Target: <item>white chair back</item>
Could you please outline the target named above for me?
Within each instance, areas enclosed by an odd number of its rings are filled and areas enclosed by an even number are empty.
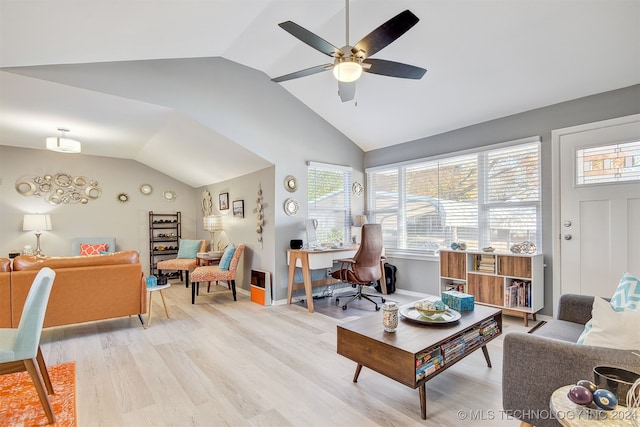
[[[14,345],[15,360],[35,358],[39,347],[46,309],[56,273],[50,268],[44,267],[37,274],[33,282],[24,305],[19,324]]]

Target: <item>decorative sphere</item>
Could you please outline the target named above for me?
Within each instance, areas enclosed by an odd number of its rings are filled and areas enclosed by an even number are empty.
[[[597,389],[597,387],[595,383],[589,380],[581,380],[577,382],[576,385],[582,386],[586,388],[592,393],[594,393]]]
[[[614,409],[618,402],[617,398],[611,391],[604,389],[597,389],[593,394],[593,400],[596,405],[600,408],[604,410],[610,410]]]
[[[576,386],[571,387],[568,393],[568,398],[573,402],[580,405],[586,405],[590,404],[593,400],[593,394],[586,387],[578,385],[574,385]]]

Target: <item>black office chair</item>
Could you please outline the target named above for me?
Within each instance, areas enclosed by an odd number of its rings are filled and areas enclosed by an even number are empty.
[[[365,286],[375,286],[378,280],[383,279],[382,264],[382,255],[383,245],[381,224],[365,224],[362,228],[362,235],[360,247],[352,259],[345,259],[339,260],[342,264],[341,269],[333,272],[332,277],[353,285],[357,290],[354,294],[344,295],[341,297],[350,299],[342,305],[342,309],[346,310],[349,303],[356,299],[365,299],[373,303],[377,312],[380,308],[378,304],[373,298],[380,298],[383,304],[386,299],[381,295],[366,294],[362,292]],[[336,305],[340,304],[340,299],[336,297]]]

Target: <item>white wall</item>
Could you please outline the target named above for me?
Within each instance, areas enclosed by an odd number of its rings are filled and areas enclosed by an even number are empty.
[[[41,244],[44,253],[49,256],[67,256],[71,254],[71,239],[75,237],[90,237],[115,236],[118,250],[138,250],[141,254],[141,262],[146,275],[149,269],[148,212],[169,213],[182,212],[182,238],[196,238],[196,189],[132,160],[76,154],[64,154],[47,151],[4,146],[0,146],[0,257],[6,257],[9,251],[15,249],[21,251],[27,243],[35,248],[36,239],[33,233],[22,231],[23,215],[27,213],[50,213],[53,230],[42,233]],[[97,180],[103,196],[84,204],[62,204],[54,206],[37,196],[23,196],[15,190],[15,182],[23,178],[58,173],[66,173],[74,176],[82,176],[89,180]],[[173,190],[177,195],[176,201],[169,203],[161,197],[164,190]],[[147,197],[138,190],[142,184],[150,184],[154,191]],[[130,195],[130,202],[123,204],[115,198],[121,191]]]
[[[275,231],[276,227],[274,216],[274,166],[231,180],[209,185],[198,190],[198,196],[201,202],[204,190],[208,190],[213,200],[213,215],[223,215],[224,232],[229,242],[245,244],[245,251],[241,263],[241,270],[237,271],[236,285],[246,290],[250,290],[250,269],[257,269],[272,272],[276,271],[274,251]],[[244,200],[244,218],[233,218],[232,209],[224,211],[219,211],[218,197],[220,193],[229,193],[230,209],[234,200]],[[258,243],[256,230],[257,222],[256,208],[258,188],[262,188],[264,209],[263,244]],[[202,223],[203,213],[201,209],[197,212],[198,238],[210,240],[211,236],[209,232],[203,230]],[[215,239],[220,237],[220,232],[216,232]]]
[[[629,87],[578,99],[486,122],[445,133],[365,153],[365,166],[370,167],[416,159],[538,135],[542,138],[541,154],[542,158],[542,251],[546,265],[545,274],[545,307],[541,313],[551,315],[553,307],[553,261],[550,255],[552,250],[551,195],[552,188],[551,175],[551,130],[640,113],[640,84]],[[437,260],[422,261],[412,260],[402,260],[405,271],[399,268],[398,274],[398,286],[403,289],[423,292],[425,284],[438,283]],[[435,264],[430,266],[421,264]]]

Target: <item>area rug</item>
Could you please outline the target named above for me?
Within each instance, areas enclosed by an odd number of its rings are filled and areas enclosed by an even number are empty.
[[[343,310],[340,304],[336,304],[336,297],[339,297],[341,302],[347,302],[350,297],[341,297],[341,294],[352,292],[351,286],[337,290],[334,294],[314,296],[314,311],[333,318],[343,320],[351,320],[354,318],[359,318],[375,314],[381,315],[381,311],[376,311],[373,303],[366,300],[355,300],[348,304],[347,310]],[[410,303],[420,298],[413,295],[405,295],[398,293],[390,294],[385,296],[385,300],[395,302],[399,305]],[[306,309],[307,305],[306,300],[302,299],[296,303]],[[382,303],[376,299],[380,308],[382,307]]]
[[[23,372],[0,376],[0,427],[54,426],[59,427],[76,426],[76,387],[75,362],[69,362],[48,367],[49,373],[55,394],[49,396],[56,419],[56,424],[49,424],[30,376],[27,372]]]

